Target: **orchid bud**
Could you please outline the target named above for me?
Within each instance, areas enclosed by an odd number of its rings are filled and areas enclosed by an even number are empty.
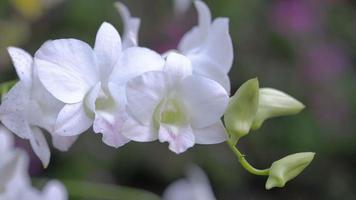
[[[267,190],[268,190],[275,187],[284,187],[285,184],[290,180],[294,178],[298,175],[310,164],[313,159],[315,155],[315,153],[311,152],[306,152],[302,153],[298,153],[287,156],[279,160],[274,162],[271,167],[270,170],[269,176],[265,186]]]
[[[255,118],[257,111],[258,107],[259,93],[259,83],[257,78],[248,81],[243,84],[237,91],[234,96],[230,98],[230,101],[224,116],[225,125],[228,132],[231,137],[239,138],[249,133],[252,124]]]
[[[293,115],[298,113],[306,107],[300,102],[294,98],[287,94],[278,90],[270,88],[263,88],[259,90],[259,104],[257,113],[252,126],[252,129],[256,130],[256,129],[260,128],[265,120],[274,117],[289,115]]]

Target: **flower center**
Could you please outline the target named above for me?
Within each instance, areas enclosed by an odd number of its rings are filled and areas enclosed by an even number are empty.
[[[187,117],[183,106],[177,99],[173,98],[166,98],[161,101],[156,110],[154,116],[155,114],[155,120],[157,124],[161,123],[175,125],[179,125],[183,124],[187,122]]]

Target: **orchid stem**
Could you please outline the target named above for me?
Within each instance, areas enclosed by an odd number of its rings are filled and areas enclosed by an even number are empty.
[[[260,176],[268,176],[270,171],[270,169],[257,169],[252,166],[245,158],[245,155],[242,154],[235,145],[235,142],[231,141],[233,140],[228,140],[227,143],[230,148],[236,156],[238,159],[240,163],[246,170],[252,174]]]

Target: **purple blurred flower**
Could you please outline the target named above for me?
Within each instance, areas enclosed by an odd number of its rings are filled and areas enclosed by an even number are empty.
[[[287,36],[293,36],[307,33],[313,31],[318,23],[313,9],[307,1],[301,0],[280,0],[272,6],[270,13],[270,22],[276,31]]]
[[[351,64],[351,58],[341,44],[337,43],[322,43],[312,44],[315,46],[310,46],[307,50],[302,52],[302,67],[303,73],[311,85],[312,88],[310,92],[311,104],[313,111],[322,127],[328,130],[340,129],[345,130],[349,127],[345,127],[346,121],[349,121],[350,117],[350,111],[348,99],[339,88],[339,82],[349,71]],[[340,121],[345,122],[341,126]]]
[[[309,79],[311,81],[315,83],[325,83],[328,81],[336,80],[346,74],[351,62],[349,57],[344,49],[338,44],[320,43],[310,48],[303,53],[303,57],[304,62],[303,66],[304,68],[303,70],[305,74]]]

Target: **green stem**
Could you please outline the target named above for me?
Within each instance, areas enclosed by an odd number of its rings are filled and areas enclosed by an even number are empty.
[[[124,199],[141,200],[162,200],[159,196],[150,192],[138,189],[127,187],[108,184],[102,183],[97,183],[78,181],[69,180],[61,181],[65,186],[71,198],[81,199],[102,200],[120,200]],[[49,182],[44,179],[32,179],[36,183],[41,183],[42,186],[44,182]]]
[[[236,143],[231,140],[228,140],[227,143],[230,148],[236,156],[238,159],[241,165],[249,172],[256,175],[263,176],[268,176],[269,174],[270,169],[257,169],[252,166],[245,158],[245,155],[242,154],[235,145]]]

